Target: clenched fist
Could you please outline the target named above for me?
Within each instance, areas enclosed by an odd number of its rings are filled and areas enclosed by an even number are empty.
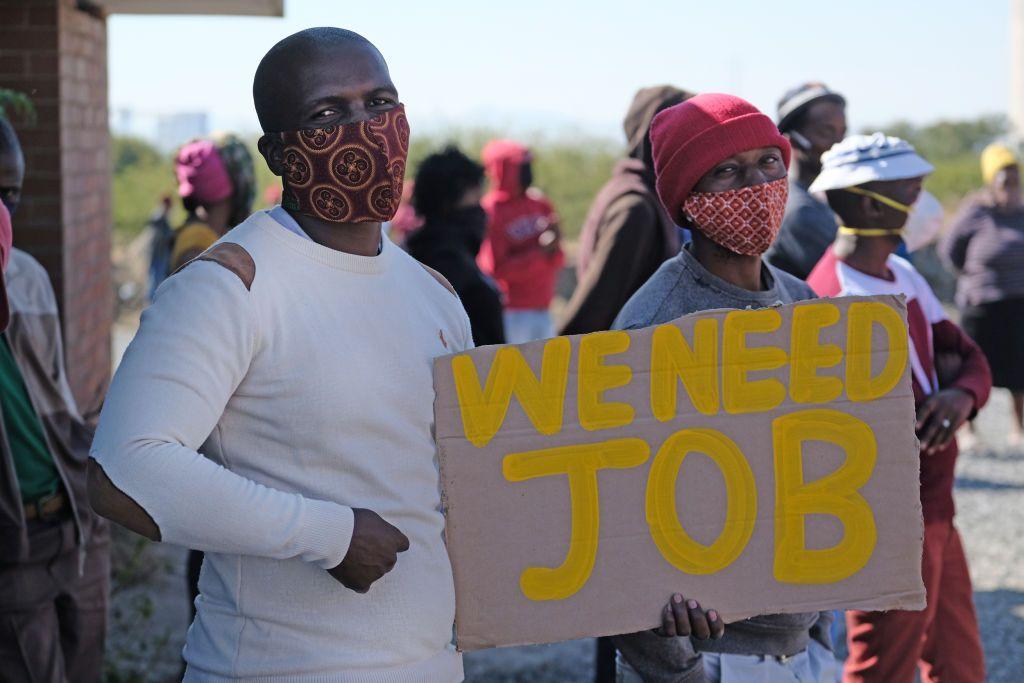
[[[347,587],[359,593],[367,593],[371,585],[395,566],[398,554],[409,549],[409,540],[401,531],[383,519],[376,513],[367,509],[353,508],[354,522],[352,538],[348,551],[341,563],[328,571],[334,578]]]

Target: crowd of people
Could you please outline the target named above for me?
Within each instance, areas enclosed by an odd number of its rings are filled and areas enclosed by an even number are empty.
[[[253,88],[262,160],[283,181],[279,205],[254,213],[254,159],[236,136],[193,141],[177,152],[175,167],[186,221],[172,228],[160,211],[151,267],[155,296],[112,381],[101,415],[80,415],[68,386],[56,300],[43,267],[11,243],[26,163],[14,128],[0,117],[0,412],[0,668],[6,681],[100,681],[109,595],[109,519],[150,539],[190,547],[190,587],[194,616],[184,647],[185,681],[458,681],[464,673],[452,640],[454,601],[433,437],[433,359],[484,344],[518,343],[560,335],[646,327],[710,309],[770,307],[820,297],[898,293],[907,297],[913,393],[918,415],[927,607],[923,611],[775,613],[724,625],[717,611],[679,593],[650,608],[662,626],[605,640],[597,675],[627,681],[895,682],[984,681],[984,661],[965,553],[954,522],[953,485],[958,433],[987,401],[992,384],[1013,393],[1013,443],[1024,440],[1024,220],[1019,161],[1012,147],[995,142],[980,155],[985,188],[970,198],[940,239],[935,202],[922,188],[933,167],[908,142],[884,134],[848,135],[844,97],[818,81],[801,85],[783,95],[774,120],[740,97],[661,86],[639,90],[624,119],[627,153],[595,197],[579,236],[575,290],[556,322],[549,311],[565,261],[557,208],[534,186],[531,150],[512,140],[492,140],[476,161],[452,145],[428,156],[405,182],[410,126],[383,56],[368,40],[344,29],[322,28],[299,32],[274,45],[257,67]],[[959,276],[960,328],[912,264],[914,251],[933,243]],[[843,663],[836,656],[834,619],[846,619],[849,654]]]

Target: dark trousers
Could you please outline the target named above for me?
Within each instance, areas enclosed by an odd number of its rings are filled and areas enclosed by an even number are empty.
[[[99,683],[102,674],[109,590],[109,542],[106,538],[88,547],[83,572],[79,574],[79,552],[75,545],[75,526],[69,517],[61,520],[29,522],[30,555],[27,561],[14,564],[0,562],[0,679],[6,683]]]

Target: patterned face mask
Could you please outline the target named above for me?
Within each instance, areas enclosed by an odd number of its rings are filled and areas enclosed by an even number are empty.
[[[365,121],[323,128],[280,133],[284,145],[283,158],[284,167],[282,205],[286,208],[326,221],[344,223],[389,221],[394,217],[401,197],[409,143],[409,128],[403,104]]]
[[[788,195],[788,180],[784,177],[767,183],[716,193],[693,192],[686,198],[682,211],[702,233],[717,244],[735,253],[751,256],[763,254],[772,243],[779,232]]]

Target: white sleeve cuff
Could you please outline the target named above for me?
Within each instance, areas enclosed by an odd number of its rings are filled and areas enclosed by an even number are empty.
[[[324,569],[332,569],[341,563],[348,551],[354,527],[354,514],[353,509],[336,503],[306,498],[303,521],[304,532],[308,553],[307,557]]]

